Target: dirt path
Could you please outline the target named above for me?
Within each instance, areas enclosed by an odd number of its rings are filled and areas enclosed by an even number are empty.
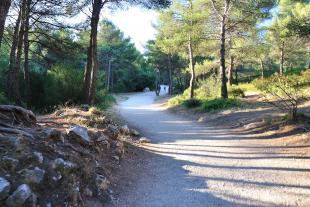
[[[153,143],[144,146],[145,151],[149,154],[142,162],[131,168],[131,174],[136,174],[138,178],[134,183],[124,188],[118,199],[113,201],[109,206],[126,207],[185,207],[226,206],[310,206],[310,157],[305,156],[305,152],[309,152],[310,146],[306,144],[302,145],[286,146],[280,142],[276,144],[269,144],[269,137],[259,137],[249,134],[236,133],[231,130],[205,126],[186,118],[171,114],[153,103],[154,97],[153,93],[141,93],[130,95],[129,99],[120,104],[119,108],[121,116],[131,125],[139,129],[143,135],[151,138]]]

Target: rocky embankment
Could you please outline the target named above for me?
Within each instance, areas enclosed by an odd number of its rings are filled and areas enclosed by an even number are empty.
[[[130,129],[126,126],[120,127],[115,124],[102,112],[97,109],[86,106],[79,108],[67,108],[58,110],[53,114],[37,117],[30,111],[16,106],[0,106],[0,206],[16,207],[21,206],[29,206],[33,207],[40,206],[48,207],[61,206],[83,206],[88,200],[95,199],[102,202],[111,199],[111,180],[113,180],[113,171],[118,170],[120,162],[125,152],[124,142],[128,137],[139,136],[139,132]]]

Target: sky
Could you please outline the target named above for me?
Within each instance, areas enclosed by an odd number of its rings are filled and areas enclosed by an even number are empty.
[[[107,9],[103,11],[103,17],[108,19],[111,21],[124,33],[126,37],[130,37],[132,41],[136,45],[137,49],[143,53],[145,51],[144,46],[146,45],[147,41],[155,38],[156,32],[152,25],[157,22],[158,17],[158,13],[153,10],[148,10],[137,7],[131,7],[125,10],[117,10],[112,12]]]

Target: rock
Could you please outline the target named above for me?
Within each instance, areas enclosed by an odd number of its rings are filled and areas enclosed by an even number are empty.
[[[116,134],[119,133],[119,130],[117,126],[110,124],[109,124],[107,128],[112,132]]]
[[[96,185],[99,191],[105,191],[107,190],[110,183],[105,176],[97,174],[96,177]]]
[[[20,137],[10,136],[1,136],[0,140],[0,144],[4,146],[6,146],[14,149],[14,150],[19,152],[25,150],[26,144],[28,140],[26,138],[19,136]]]
[[[148,87],[146,87],[146,89],[145,87],[143,91],[146,92],[150,92],[150,88]]]
[[[14,193],[10,196],[8,198],[6,201],[6,205],[9,207],[18,207],[23,206],[23,205],[28,198],[32,195],[32,192],[30,188],[27,184],[21,184]]]
[[[42,154],[42,153],[36,151],[35,150],[34,155],[37,159],[37,160],[41,165],[43,163],[44,159],[43,155]]]
[[[88,188],[86,187],[83,191],[86,196],[88,197],[92,197],[93,196],[93,192]]]
[[[120,157],[118,156],[112,156],[112,158],[116,160],[118,163],[120,161]]]
[[[64,140],[63,136],[61,132],[61,131],[58,130],[54,128],[48,128],[44,130],[44,132],[46,136],[47,139],[59,140],[63,142]]]
[[[145,137],[141,137],[139,140],[140,143],[151,143],[151,140]]]
[[[24,180],[27,184],[40,184],[44,178],[45,174],[45,170],[41,169],[37,167],[36,167],[32,170],[24,170],[23,174]]]
[[[72,135],[81,143],[84,144],[89,144],[90,142],[90,137],[89,137],[87,128],[79,126],[74,126],[76,127],[73,127],[68,130],[68,134],[69,136]]]
[[[67,173],[72,171],[73,170],[77,169],[77,165],[76,164],[69,161],[66,161],[61,158],[58,158],[54,160],[52,164],[52,168],[56,170],[58,170],[63,173]]]
[[[95,140],[98,142],[104,142],[109,140],[109,138],[107,136],[103,135],[100,136],[100,137]]]
[[[1,177],[0,178],[0,200],[2,200],[8,197],[11,186],[9,182],[9,180],[8,182],[5,178]]]
[[[125,125],[121,127],[121,132],[124,134],[129,135],[130,134],[130,130],[128,126],[126,125]]]
[[[19,163],[20,162],[16,159],[8,156],[4,156],[1,160],[1,164],[2,168],[3,168],[10,171],[15,171]]]
[[[87,104],[83,104],[82,106],[81,104],[81,109],[84,111],[89,111],[90,106]]]
[[[140,136],[140,134],[137,130],[133,129],[131,129],[130,132],[133,136]]]
[[[116,144],[115,153],[120,156],[123,156],[124,152],[125,152],[124,147],[124,146],[123,142],[117,141]]]
[[[56,172],[56,175],[52,177],[53,181],[57,182],[58,181],[62,179],[62,176],[60,172]]]

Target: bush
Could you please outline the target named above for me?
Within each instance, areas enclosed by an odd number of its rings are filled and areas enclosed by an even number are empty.
[[[233,87],[229,89],[229,94],[233,96],[235,98],[240,97],[238,98],[243,98],[245,97],[245,93],[243,89],[235,87]]]
[[[206,79],[206,80],[199,82],[200,87],[196,90],[195,89],[195,94],[199,99],[203,99],[207,97],[217,97],[219,94],[220,90],[220,82],[216,75],[211,75],[211,76]]]
[[[202,105],[202,110],[205,112],[209,112],[223,110],[235,107],[239,107],[240,106],[240,102],[236,99],[223,99],[219,98],[221,99],[217,99],[209,100],[205,101]]]
[[[174,107],[180,105],[186,100],[185,96],[181,95],[178,95],[174,97],[170,99],[169,98],[168,105],[170,107]]]
[[[81,100],[81,95],[83,83],[83,72],[75,69],[68,65],[63,64],[59,64],[52,67],[50,71],[48,71],[47,75],[44,80],[43,85],[44,83],[45,106],[53,106],[64,103],[69,101],[75,103]]]
[[[300,76],[296,75],[286,76],[273,76],[269,78],[265,79],[257,80],[254,83],[257,88],[263,92],[263,94],[268,102],[273,105],[286,112],[287,112],[289,119],[296,119],[297,117],[298,107],[301,102],[305,100],[308,89],[307,86],[310,80],[306,73]]]
[[[7,98],[3,92],[0,92],[0,104],[8,104],[8,102],[9,102]]]
[[[103,89],[96,91],[96,103],[97,103],[96,105],[101,109],[105,109],[109,107],[114,103],[116,102],[115,98],[111,95],[104,89]]]
[[[201,100],[196,99],[192,98],[194,99],[188,99],[184,101],[183,101],[182,105],[183,105],[187,108],[193,108],[201,106],[202,102]]]

